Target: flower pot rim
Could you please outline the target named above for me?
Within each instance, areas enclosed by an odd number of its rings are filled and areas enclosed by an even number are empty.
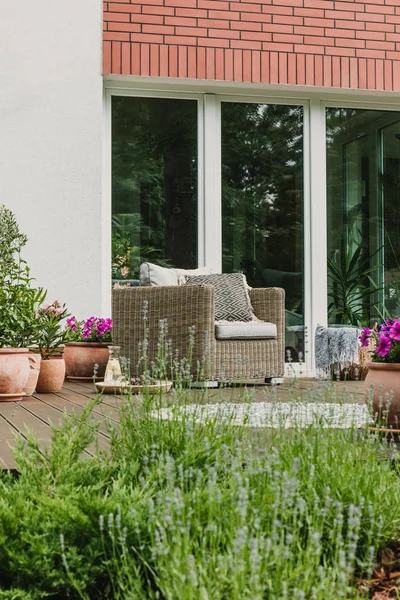
[[[369,360],[366,365],[368,369],[373,369],[392,370],[396,370],[400,371],[400,362],[398,363],[375,362],[370,361]]]
[[[68,342],[64,345],[67,347],[74,347],[72,346],[79,347],[106,347],[111,346],[114,344],[111,342]]]
[[[28,353],[28,348],[14,348],[0,347],[0,352],[1,354],[14,353],[12,354],[19,353]]]

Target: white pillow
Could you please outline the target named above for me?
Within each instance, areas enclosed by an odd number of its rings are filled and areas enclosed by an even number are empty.
[[[142,286],[178,286],[182,281],[182,276],[191,275],[198,275],[209,274],[211,273],[211,269],[207,267],[201,267],[197,269],[189,270],[174,268],[167,268],[147,262],[141,265],[140,270],[140,282]]]

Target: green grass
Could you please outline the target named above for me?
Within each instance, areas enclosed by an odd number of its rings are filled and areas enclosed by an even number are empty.
[[[53,430],[52,444],[42,455],[36,439],[30,435],[28,446],[19,443],[16,453],[19,477],[3,474],[0,479],[0,599],[31,600],[42,598],[72,599],[265,600],[334,600],[358,596],[352,580],[356,572],[371,572],[378,548],[398,537],[400,518],[400,476],[394,461],[389,460],[386,442],[354,430],[326,430],[317,423],[307,429],[278,430],[254,436],[246,429],[212,419],[195,424],[177,415],[167,422],[150,416],[160,401],[148,398],[139,409],[136,401],[127,399],[121,408],[120,429],[111,429],[111,449],[91,459],[82,453],[98,434],[90,415],[91,405],[81,418],[68,418],[64,426]],[[184,402],[188,392],[178,390],[175,397],[177,404]]]

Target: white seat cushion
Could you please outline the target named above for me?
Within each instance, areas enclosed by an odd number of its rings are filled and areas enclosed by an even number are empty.
[[[206,267],[201,267],[197,269],[187,270],[176,268],[167,268],[147,262],[140,265],[140,278],[141,286],[176,286],[180,284],[179,278],[183,275],[199,275],[212,273],[210,269]]]
[[[217,321],[215,324],[215,335],[217,340],[242,339],[276,339],[277,335],[277,329],[275,324],[261,321],[235,322]]]

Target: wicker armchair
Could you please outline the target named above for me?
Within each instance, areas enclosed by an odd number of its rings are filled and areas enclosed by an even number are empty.
[[[284,376],[284,290],[277,288],[251,289],[250,295],[254,312],[259,319],[272,322],[277,325],[277,339],[229,340],[216,340],[215,335],[214,310],[214,287],[209,285],[197,286],[173,286],[127,287],[113,289],[113,341],[121,347],[121,355],[130,359],[132,375],[139,375],[140,344],[144,337],[143,308],[146,300],[148,304],[146,324],[148,328],[148,354],[151,361],[155,355],[160,332],[160,320],[167,319],[168,336],[172,341],[172,349],[180,358],[188,357],[191,336],[190,327],[195,326],[194,344],[192,349],[191,372],[194,377],[199,377],[199,364],[202,365],[203,378],[213,380],[270,378]]]

